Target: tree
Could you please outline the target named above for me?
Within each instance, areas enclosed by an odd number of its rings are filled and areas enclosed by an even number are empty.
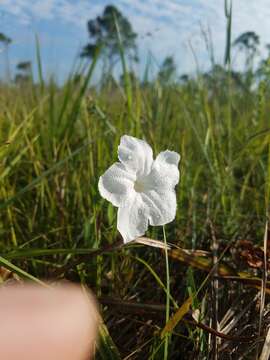
[[[241,51],[245,51],[246,55],[246,65],[248,69],[252,64],[255,55],[256,55],[260,41],[259,37],[255,32],[251,31],[248,31],[241,34],[241,35],[237,37],[233,44],[233,46],[238,47]]]
[[[137,61],[137,54],[136,39],[137,35],[133,30],[129,21],[114,5],[109,5],[105,7],[102,15],[88,21],[87,25],[90,41],[82,50],[81,55],[83,57],[93,58],[99,49],[104,60],[109,63],[109,70],[111,70],[119,58],[120,54],[119,49],[119,45],[118,28],[121,36],[121,42],[124,50],[133,60]]]
[[[132,86],[135,86],[139,81],[134,71],[130,70],[132,71],[129,71],[127,75],[129,76],[130,82]],[[123,72],[120,76],[119,81],[120,84],[123,88],[125,85],[125,75]]]
[[[237,37],[233,44],[233,46],[238,47],[241,51],[245,52],[245,70],[243,75],[244,85],[247,90],[252,88],[252,83],[253,85],[255,79],[255,75],[253,70],[254,64],[254,59],[256,55],[258,52],[258,47],[260,43],[260,41],[259,37],[255,32],[251,31],[248,31],[241,34],[241,35]]]
[[[270,73],[270,44],[266,44],[265,49],[266,47],[267,53],[267,54],[266,58],[262,59],[260,62],[258,67],[256,71],[256,74],[259,80],[267,80],[267,81],[269,85]]]
[[[242,81],[242,74],[236,71],[230,69],[230,73],[226,68],[218,64],[214,64],[210,70],[202,74],[202,77],[211,97],[218,97],[226,101],[227,87],[223,85],[228,82],[228,76],[230,76],[231,85],[233,90],[239,92],[247,89],[245,88],[246,84]]]
[[[0,43],[2,43],[4,48],[5,59],[6,67],[6,76],[8,81],[10,81],[10,76],[9,59],[9,45],[11,44],[12,40],[12,39],[7,36],[3,33],[0,33]]]
[[[18,71],[18,72],[15,77],[15,83],[25,83],[31,79],[32,75],[32,66],[31,61],[25,61],[23,62],[19,62],[16,67],[16,68]]]
[[[19,73],[15,75],[14,82],[19,85],[26,85],[24,84],[28,83],[29,79],[30,78],[26,75]]]
[[[31,72],[32,65],[30,61],[26,61],[24,62],[19,62],[16,67],[17,67],[17,70],[27,73]]]
[[[5,34],[1,33],[0,34],[0,42],[4,44],[6,46],[7,46],[12,42],[11,38],[7,37]]]
[[[190,76],[187,74],[183,74],[179,77],[179,81],[183,84],[188,83],[189,79],[190,81]]]
[[[176,65],[173,57],[171,56],[167,56],[164,60],[162,64],[158,73],[158,80],[163,84],[168,84],[173,81],[176,77]]]

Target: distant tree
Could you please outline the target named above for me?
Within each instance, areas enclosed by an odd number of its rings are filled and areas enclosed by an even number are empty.
[[[114,90],[120,87],[119,86],[116,79],[112,73],[108,73],[107,75],[102,78],[100,82],[100,86],[101,90],[108,93],[116,91]]]
[[[179,81],[183,84],[186,83],[190,80],[190,76],[187,74],[183,74],[179,77]]]
[[[136,39],[137,35],[133,30],[129,21],[114,5],[109,5],[105,7],[102,15],[88,21],[87,25],[90,41],[82,50],[81,55],[83,57],[93,58],[98,50],[100,50],[104,60],[109,64],[109,71],[113,68],[114,64],[118,61],[120,55],[119,50],[119,42],[117,29],[117,25],[121,36],[122,45],[124,50],[129,57],[136,61],[138,60],[137,55]]]
[[[164,60],[162,64],[158,73],[158,80],[163,84],[167,84],[172,82],[176,77],[176,70],[177,70],[175,62],[173,57],[171,56],[167,56]]]
[[[231,88],[233,92],[242,93],[247,90],[245,80],[242,73],[232,70],[228,71],[225,67],[219,64],[214,64],[209,71],[202,74],[202,78],[207,89],[209,94],[210,98],[215,98],[219,97],[221,101],[222,99],[227,102],[227,87],[223,85],[228,82],[228,77],[230,77],[230,82],[232,86]]]
[[[266,58],[265,58],[261,60],[258,67],[256,71],[256,74],[259,80],[265,79],[269,84],[270,74],[270,44],[266,44],[266,48],[267,52]]]
[[[4,48],[4,52],[6,65],[6,76],[8,81],[10,81],[10,75],[9,58],[9,46],[12,42],[12,39],[7,36],[3,33],[0,32],[0,44],[1,42]]]
[[[265,47],[268,52],[268,57],[270,54],[270,44],[269,43],[265,45]]]
[[[18,83],[24,83],[30,80],[32,75],[32,65],[30,61],[25,61],[23,62],[19,62],[16,67],[16,68],[18,72],[15,77],[15,82]]]
[[[260,41],[259,37],[255,32],[251,31],[248,31],[243,33],[239,36],[236,39],[233,43],[233,46],[238,47],[242,52],[243,50],[246,54],[246,62],[247,68],[251,66],[255,55],[256,55],[258,51],[258,47],[260,43]]]
[[[260,43],[260,39],[259,37],[255,32],[251,31],[247,31],[238,36],[232,45],[239,48],[239,50],[245,53],[245,70],[242,77],[243,79],[244,87],[248,90],[250,90],[256,78],[254,71],[254,59],[255,57],[258,53],[258,48]]]
[[[11,38],[10,38],[3,33],[0,33],[0,42],[4,44],[6,46],[7,46],[12,42]]]
[[[135,73],[133,72],[135,71],[131,71],[129,72],[128,73],[128,74],[131,84],[134,85],[139,81]],[[121,86],[124,87],[125,81],[125,75],[123,74],[121,74],[119,80]]]
[[[23,85],[29,81],[29,76],[21,74],[22,73],[19,73],[15,75],[15,77],[14,82],[19,85]]]
[[[23,62],[19,62],[16,67],[17,67],[17,70],[25,72],[30,72],[32,67],[32,65],[30,61],[27,61]]]

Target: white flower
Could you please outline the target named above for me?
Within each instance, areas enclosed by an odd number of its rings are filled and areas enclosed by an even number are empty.
[[[160,153],[154,161],[151,147],[145,141],[126,135],[121,137],[120,145],[118,148],[118,157],[120,161],[114,164],[100,177],[98,186],[101,195],[115,206],[118,207],[118,212],[117,227],[125,242],[131,241],[140,236],[144,235],[148,228],[148,224],[153,226],[162,225],[171,222],[175,218],[176,212],[176,196],[174,188],[179,181],[179,175],[178,164],[181,156],[175,152],[167,150]]]

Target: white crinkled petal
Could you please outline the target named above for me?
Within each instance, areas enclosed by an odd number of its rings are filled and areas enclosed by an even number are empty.
[[[171,164],[176,166],[177,168],[180,160],[180,155],[176,152],[168,150],[167,150],[160,153],[159,154],[156,159],[156,161],[162,161],[168,163],[166,164]]]
[[[101,196],[111,202],[115,207],[124,206],[129,203],[130,198],[135,194],[134,188],[135,174],[127,170],[123,164],[117,162],[110,167],[100,178],[99,181],[98,186]]]
[[[137,193],[130,201],[126,207],[119,207],[118,211],[117,222],[117,228],[121,234],[123,238],[125,243],[129,242],[145,234],[148,228],[148,220],[149,216],[148,209],[146,205],[142,200],[141,195]]]
[[[141,194],[144,203],[147,206],[149,214],[149,221],[152,226],[164,225],[174,220],[176,213],[177,204],[176,203],[176,195],[174,189],[171,189],[164,192],[159,193],[155,190],[149,190]]]
[[[151,170],[153,162],[153,153],[151,147],[144,141],[128,135],[125,135],[121,137],[120,145],[118,147],[118,157],[121,162],[129,169],[135,172],[139,176],[144,176],[148,175]]]
[[[148,182],[152,183],[154,188],[159,194],[167,190],[165,189],[173,189],[178,184],[180,175],[179,174],[178,164],[180,160],[180,155],[173,151],[166,150],[166,151],[160,153],[155,160],[151,171],[148,177]]]

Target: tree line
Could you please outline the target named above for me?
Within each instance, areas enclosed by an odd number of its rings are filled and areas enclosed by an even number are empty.
[[[131,64],[139,62],[137,41],[138,35],[134,30],[128,18],[114,5],[107,5],[101,14],[87,22],[87,28],[89,39],[88,43],[83,47],[80,53],[80,57],[93,60],[97,55],[101,61],[103,81],[107,81],[112,78],[112,74],[115,67],[119,63],[121,56],[121,49]],[[241,73],[232,71],[232,75],[233,79],[244,87],[250,88],[256,79],[268,78],[270,62],[270,44],[266,45],[268,53],[265,59],[262,59],[255,70],[255,59],[259,53],[260,38],[254,31],[247,31],[238,36],[231,45],[236,51],[236,55],[240,51],[244,56],[244,69]],[[160,65],[156,78],[161,84],[166,85],[178,82],[187,82],[191,78],[186,74],[177,76],[177,67],[173,56],[167,56]],[[14,82],[24,82],[32,77],[32,65],[30,61],[22,61],[17,64]],[[7,79],[11,79],[9,64],[9,48],[12,43],[12,39],[3,33],[0,33],[0,40],[5,58]],[[219,64],[212,64],[212,68],[202,76],[208,81],[218,76],[221,80],[226,75],[226,71],[225,67]],[[132,81],[138,80],[135,73],[132,70],[129,75]],[[124,76],[120,77],[121,82]]]

